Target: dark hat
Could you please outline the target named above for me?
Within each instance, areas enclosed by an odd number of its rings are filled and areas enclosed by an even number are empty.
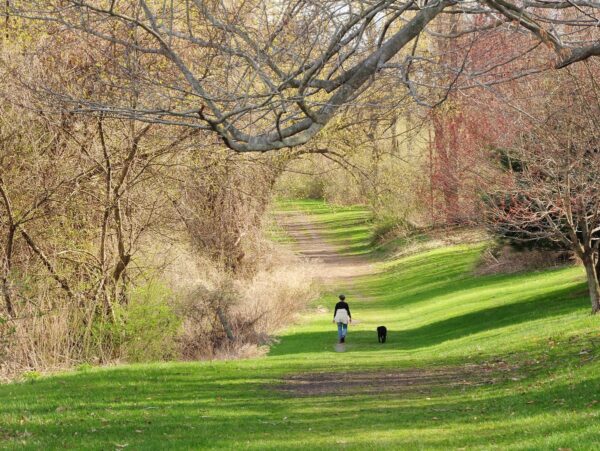
[[[345,300],[345,296],[344,294],[340,294],[339,297],[339,299],[343,301]]]

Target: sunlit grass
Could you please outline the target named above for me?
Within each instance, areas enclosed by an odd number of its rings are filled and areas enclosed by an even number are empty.
[[[332,244],[337,245],[341,254],[348,255],[368,254],[372,251],[371,240],[372,236],[371,227],[372,213],[365,207],[361,206],[347,207],[333,206],[317,200],[301,200],[299,201],[280,201],[276,203],[275,213],[291,213],[298,212],[310,215],[313,223],[323,238]]]
[[[335,332],[329,312],[305,311],[299,323],[288,328],[266,358],[239,361],[136,365],[80,371],[0,387],[0,447],[14,448],[137,449],[411,449],[600,449],[600,406],[599,319],[591,316],[581,268],[573,267],[513,275],[473,276],[472,271],[484,245],[475,244],[440,248],[402,258],[379,262],[380,273],[354,281],[354,288],[368,300],[348,298],[357,324],[351,326],[345,353],[334,353]],[[292,397],[274,390],[284,376],[304,372],[337,372],[474,365],[501,360],[514,367],[517,377],[485,386],[433,390],[426,394],[416,392]],[[346,253],[369,255],[369,213],[362,208],[335,209],[316,201],[279,204],[278,208],[310,213],[325,237]],[[375,328],[382,323],[389,328],[389,341],[384,345],[377,343]],[[327,294],[315,303],[332,308],[336,296]]]

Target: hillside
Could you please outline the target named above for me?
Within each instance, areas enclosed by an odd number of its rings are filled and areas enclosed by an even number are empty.
[[[297,323],[282,331],[267,357],[247,360],[135,365],[96,369],[83,366],[80,371],[0,386],[0,448],[154,449],[504,449],[597,449],[600,445],[597,422],[600,415],[600,336],[597,318],[590,316],[582,269],[574,267],[510,275],[474,276],[472,271],[486,243],[441,247],[392,259],[371,248],[369,212],[360,208],[336,209],[319,202],[282,203],[277,213],[291,246],[316,262],[327,286],[327,293],[300,313]],[[338,293],[346,293],[355,322],[350,328],[344,352],[335,352],[336,331],[330,317]],[[375,327],[385,324],[389,331],[387,344],[378,344]]]

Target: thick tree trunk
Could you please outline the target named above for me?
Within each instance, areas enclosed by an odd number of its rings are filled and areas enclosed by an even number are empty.
[[[592,314],[600,313],[600,286],[598,276],[596,269],[596,265],[593,258],[589,257],[585,257],[583,261],[585,267],[587,279],[588,287],[592,309]]]

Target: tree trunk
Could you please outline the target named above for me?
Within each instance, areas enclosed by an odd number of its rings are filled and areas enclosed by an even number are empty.
[[[222,325],[227,337],[230,341],[235,341],[235,337],[234,335],[231,327],[224,311],[221,306],[218,306],[216,312],[219,319]]]
[[[7,276],[2,276],[1,280],[2,284],[2,291],[5,305],[7,313],[9,317],[14,318],[16,315],[11,299],[9,281]]]
[[[9,228],[4,259],[1,278],[3,297],[8,315],[13,318],[16,316],[11,297],[11,290],[9,276],[11,268],[12,254],[14,243],[15,231],[15,227],[11,224]]]
[[[600,286],[598,276],[596,269],[595,259],[591,257],[586,257],[583,261],[585,267],[587,279],[588,287],[592,309],[592,314],[600,313]]]

